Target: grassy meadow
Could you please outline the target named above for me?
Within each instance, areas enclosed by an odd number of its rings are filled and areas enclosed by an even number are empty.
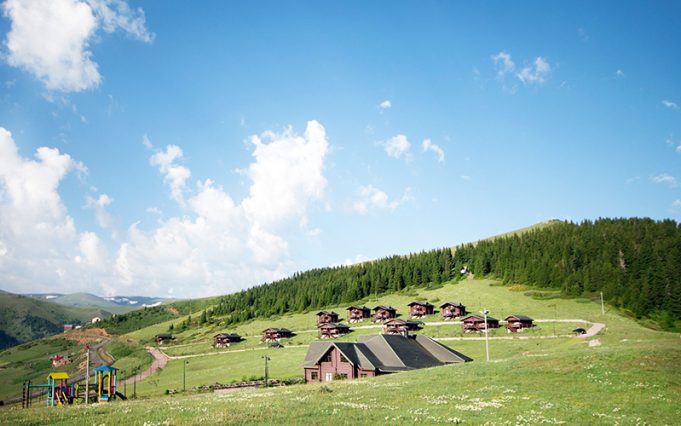
[[[214,424],[235,423],[294,424],[344,424],[369,422],[495,424],[679,424],[681,406],[674,402],[681,400],[681,340],[678,335],[649,329],[611,309],[601,316],[600,305],[586,299],[536,299],[525,294],[532,289],[499,286],[489,280],[467,280],[428,290],[423,289],[362,301],[371,308],[376,304],[389,304],[405,315],[407,302],[426,299],[437,306],[447,300],[462,301],[472,313],[487,307],[498,320],[512,313],[523,314],[539,319],[577,319],[605,323],[607,327],[593,339],[562,337],[580,323],[540,323],[536,329],[505,339],[492,339],[490,343],[491,363],[485,362],[485,342],[469,335],[462,338],[460,325],[450,324],[425,327],[421,333],[437,337],[454,339],[441,341],[473,358],[474,362],[353,381],[240,391],[226,394],[195,392],[194,387],[260,377],[264,374],[263,354],[270,357],[269,377],[282,379],[301,377],[306,345],[317,337],[314,331],[316,317],[314,312],[253,321],[227,330],[214,325],[178,332],[176,343],[162,348],[171,358],[166,367],[137,385],[138,400],[89,407],[73,406],[57,409],[35,408],[23,411],[16,406],[2,409],[3,421],[9,424]],[[284,342],[285,348],[274,349],[258,342],[260,331],[271,326],[289,328],[300,333]],[[221,331],[237,332],[248,339],[225,349],[210,348],[212,335]],[[130,333],[126,338],[143,340],[168,328],[168,323]],[[378,328],[359,328],[342,339],[355,340],[359,334],[380,332]],[[491,333],[491,337],[509,337],[504,329]],[[343,316],[346,306],[328,306]],[[187,393],[183,393],[183,366],[186,370]],[[167,389],[181,392],[174,395],[165,395]],[[599,346],[588,345],[589,340],[598,340]],[[439,321],[439,315],[424,320]]]

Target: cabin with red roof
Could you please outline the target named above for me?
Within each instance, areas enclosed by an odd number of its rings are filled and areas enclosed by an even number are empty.
[[[351,306],[347,308],[348,314],[348,322],[353,323],[362,321],[371,317],[370,309],[365,306]]]
[[[509,332],[513,332],[513,333],[522,331],[525,329],[530,328],[534,326],[532,318],[522,315],[517,315],[513,314],[508,316],[505,318],[507,330]]]
[[[318,316],[317,323],[318,326],[322,324],[333,323],[339,322],[338,321],[338,314],[332,311],[321,311],[316,314]]]
[[[373,310],[374,312],[373,316],[375,322],[380,322],[392,319],[396,317],[396,309],[391,306],[378,305]]]
[[[483,316],[475,315],[470,315],[462,320],[462,328],[464,333],[475,332],[484,332],[486,328],[484,318]],[[499,320],[489,316],[487,316],[487,329],[492,329],[499,328]]]
[[[457,317],[466,315],[466,307],[462,304],[458,302],[446,302],[440,306],[441,310],[441,315],[444,320],[452,320]]]
[[[335,338],[341,335],[349,333],[351,330],[347,325],[339,323],[326,323],[328,324],[323,324],[318,327],[319,335],[319,339]]]
[[[408,304],[410,310],[410,318],[421,318],[428,315],[432,315],[434,312],[434,307],[431,303],[425,302],[414,301]]]
[[[363,378],[392,373],[472,361],[472,359],[424,335],[410,336],[378,334],[380,335],[361,335],[358,342],[311,342],[303,364],[305,383],[334,380]]]

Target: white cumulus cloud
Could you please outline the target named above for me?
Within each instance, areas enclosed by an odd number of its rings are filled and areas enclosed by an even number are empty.
[[[423,152],[430,151],[434,152],[437,157],[439,163],[440,162],[444,162],[445,158],[445,154],[443,150],[439,146],[435,144],[429,139],[424,139],[422,143]]]
[[[406,136],[402,134],[399,134],[386,141],[383,145],[386,152],[388,156],[395,158],[399,158],[404,155],[408,154],[411,145]]]
[[[150,164],[158,167],[159,171],[164,175],[164,179],[170,186],[172,198],[183,206],[184,204],[184,193],[186,182],[192,174],[189,169],[175,162],[183,157],[183,152],[181,148],[175,145],[168,145],[165,151],[159,151],[150,157]]]
[[[410,188],[406,189],[404,194],[400,200],[390,200],[389,196],[383,191],[373,185],[359,186],[357,199],[353,203],[352,208],[356,213],[364,215],[368,213],[372,210],[386,210],[393,211],[406,202],[413,199]]]
[[[120,0],[34,0],[30,1],[14,0],[6,0],[2,7],[4,15],[10,19],[11,27],[4,42],[7,49],[6,61],[9,65],[26,70],[42,81],[49,90],[68,92],[76,92],[99,86],[102,78],[89,46],[98,29],[102,28],[105,32],[112,32],[119,28],[136,38],[145,42],[150,42],[154,36],[146,30],[143,10],[131,10],[126,3]]]
[[[382,110],[390,109],[392,106],[392,104],[390,100],[385,100],[381,102],[379,106]]]
[[[492,56],[492,60],[496,67],[497,71],[497,80],[503,81],[506,75],[514,71],[515,69],[515,64],[512,59],[510,54],[501,50],[500,52]]]
[[[111,215],[106,211],[106,207],[114,201],[106,194],[100,194],[98,198],[95,198],[88,196],[86,198],[85,208],[94,209],[95,213],[96,220],[99,226],[103,228],[109,228],[112,226],[113,222]]]

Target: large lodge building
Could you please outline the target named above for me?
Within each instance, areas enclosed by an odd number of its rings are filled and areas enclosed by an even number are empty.
[[[346,342],[312,342],[304,360],[305,382],[330,381],[337,379],[352,379],[366,377],[373,377],[377,375],[472,361],[472,359],[428,337],[420,335],[412,336],[378,334],[380,335],[360,335],[358,343]]]

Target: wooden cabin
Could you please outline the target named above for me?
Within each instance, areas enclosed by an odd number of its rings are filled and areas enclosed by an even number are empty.
[[[532,318],[522,315],[517,315],[513,314],[508,316],[505,318],[507,330],[509,332],[518,332],[523,330],[534,326]]]
[[[336,338],[340,335],[349,333],[351,331],[348,325],[337,323],[328,323],[319,325],[318,330],[320,339],[332,338]]]
[[[485,329],[485,322],[483,316],[475,315],[470,315],[462,320],[462,324],[463,332],[467,333],[470,332],[483,332]],[[492,329],[499,328],[499,320],[489,316],[487,316],[487,328]]]
[[[420,329],[423,323],[416,321],[407,321],[399,319],[393,319],[384,323],[383,329],[385,334],[398,335],[407,335],[409,331],[414,331]]]
[[[348,314],[348,322],[352,323],[359,322],[371,317],[370,309],[365,306],[351,306],[347,308]]]
[[[342,379],[355,379],[411,370],[472,361],[472,359],[424,335],[409,336],[378,334],[380,335],[361,335],[358,342],[317,341],[310,344],[304,363],[304,375],[306,383]]]
[[[269,343],[278,342],[283,338],[287,338],[291,337],[295,334],[289,330],[285,328],[268,328],[262,332],[263,335],[262,340]]]
[[[456,302],[446,302],[440,306],[442,318],[445,320],[451,320],[457,317],[466,315],[466,308],[463,304]]]
[[[164,333],[162,334],[156,334],[155,339],[156,343],[160,345],[164,343],[165,342],[169,342],[175,339],[173,335],[171,334]]]
[[[425,302],[414,301],[408,304],[410,310],[410,318],[421,318],[428,315],[432,315],[434,312],[434,307],[431,303]]]
[[[233,343],[239,342],[239,341],[243,340],[239,334],[233,333],[220,333],[214,336],[214,342],[213,347],[217,348],[221,348],[228,347]]]
[[[334,323],[338,322],[339,318],[338,314],[332,311],[321,311],[316,314],[318,317],[317,324],[318,326],[322,324]]]
[[[396,309],[390,306],[378,305],[373,310],[374,312],[373,317],[375,322],[384,321],[395,318],[396,316]]]

